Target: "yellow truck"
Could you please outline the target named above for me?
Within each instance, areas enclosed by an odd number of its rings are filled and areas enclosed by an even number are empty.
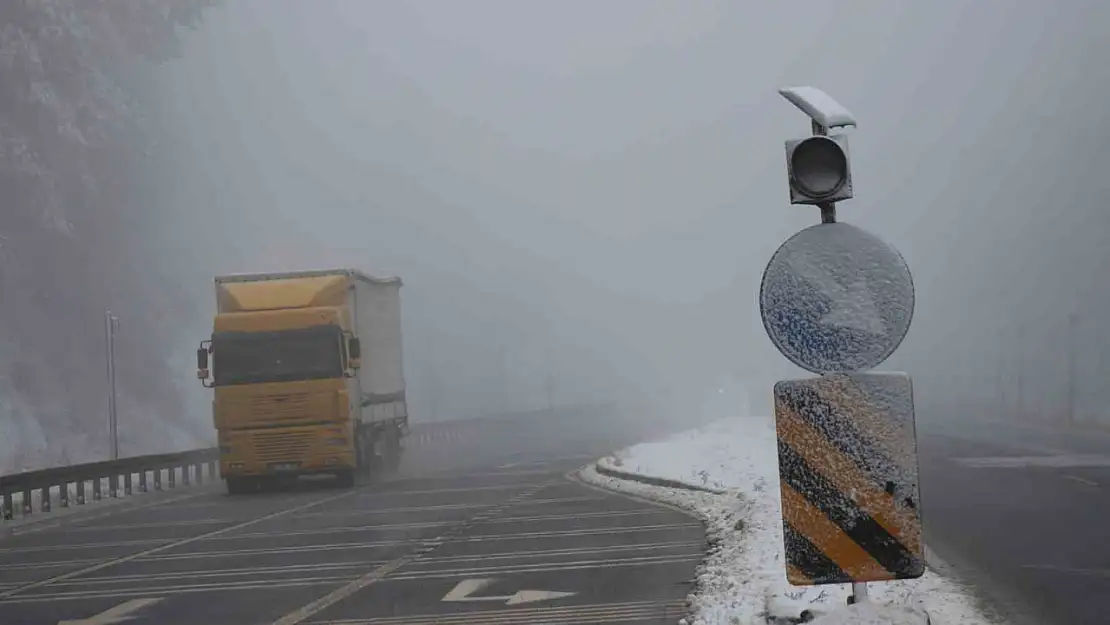
[[[401,458],[402,440],[409,430],[403,367],[399,278],[376,278],[352,269],[233,275],[215,277],[216,309],[211,338],[202,342],[197,352],[197,377],[214,392],[213,415],[220,453],[220,469],[230,495],[248,492],[308,474],[333,474],[345,488],[354,485],[357,476],[396,470]]]

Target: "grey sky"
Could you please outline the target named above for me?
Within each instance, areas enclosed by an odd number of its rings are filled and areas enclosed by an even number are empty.
[[[410,384],[416,411],[430,412],[431,383],[439,381],[439,411],[462,414],[544,403],[544,358],[550,344],[565,400],[597,395],[588,386],[680,396],[731,373],[764,379],[800,374],[774,351],[758,320],[757,293],[761,272],[779,242],[817,219],[815,210],[787,205],[782,141],[808,132],[807,120],[775,93],[780,86],[815,83],[843,102],[861,122],[851,139],[857,198],[840,206],[840,217],[879,234],[901,249],[915,275],[919,305],[910,337],[886,366],[928,376],[997,364],[1000,324],[1052,343],[1067,309],[1078,306],[1093,320],[1110,297],[1091,295],[1106,284],[1104,196],[1110,181],[1097,167],[1110,54],[1103,33],[1110,5],[1091,1],[904,2],[566,1],[371,2],[356,0],[232,0],[187,41],[187,57],[159,73],[165,105],[158,118],[173,139],[165,212],[175,213],[158,235],[180,264],[181,288],[196,294],[181,354],[207,332],[212,273],[345,264],[404,277]],[[1030,346],[1048,369],[1060,365],[1049,349]]]

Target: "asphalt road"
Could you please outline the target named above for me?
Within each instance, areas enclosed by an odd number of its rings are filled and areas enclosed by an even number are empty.
[[[636,418],[587,415],[552,415],[423,441],[409,449],[400,475],[348,491],[310,482],[289,491],[232,498],[213,488],[97,518],[76,518],[60,527],[16,535],[0,543],[0,623],[7,625],[105,625],[123,621],[133,625],[320,625],[527,624],[673,624],[685,614],[685,600],[706,544],[700,523],[678,511],[589,487],[565,475],[598,455],[641,437]]]
[[[950,423],[922,428],[919,438],[923,511],[927,540],[937,554],[967,576],[1018,625],[1073,625],[1077,623],[1110,623],[1110,435],[1087,432],[1066,432],[1040,427],[1017,427],[1002,423]]]

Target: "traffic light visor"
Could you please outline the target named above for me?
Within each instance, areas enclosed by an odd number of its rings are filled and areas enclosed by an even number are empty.
[[[813,136],[798,143],[791,154],[791,172],[796,186],[810,197],[819,198],[833,195],[841,189],[847,180],[848,170],[847,156],[841,146],[835,141],[825,136]]]

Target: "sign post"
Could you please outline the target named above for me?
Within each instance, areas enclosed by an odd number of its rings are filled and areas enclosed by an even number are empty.
[[[895,351],[909,330],[915,302],[912,275],[899,252],[876,236],[855,226],[837,221],[836,202],[854,197],[847,137],[832,130],[857,125],[850,112],[822,91],[809,86],[779,90],[780,94],[812,118],[812,136],[785,142],[791,204],[818,206],[822,222],[794,234],[775,251],[764,272],[760,292],[760,314],[769,339],[789,361],[819,377],[779,381],[774,390],[786,574],[791,585],[852,584],[850,603],[867,601],[867,582],[919,578],[926,570],[921,522],[912,381],[908,374],[871,372]]]

